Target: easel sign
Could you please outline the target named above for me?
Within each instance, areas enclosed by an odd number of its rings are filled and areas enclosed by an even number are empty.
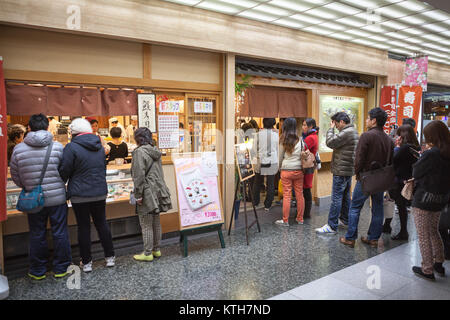
[[[217,166],[217,159],[214,152],[214,157],[209,157],[207,162],[201,153],[178,153],[172,154],[175,172],[179,213],[180,231],[188,229],[220,224],[224,224],[224,218],[220,200],[219,187],[219,180],[215,170],[211,170],[211,165]],[[210,163],[215,159],[215,164]]]
[[[243,144],[236,144],[234,148],[235,150],[236,159],[238,167],[239,177],[241,182],[253,177],[255,174],[252,162],[251,163],[251,158],[250,151],[245,143],[241,143]]]

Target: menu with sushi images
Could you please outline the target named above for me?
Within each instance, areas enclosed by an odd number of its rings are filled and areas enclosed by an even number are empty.
[[[223,223],[223,219],[220,200],[219,191],[218,177],[210,170],[203,168],[204,164],[201,153],[183,154],[180,157],[174,156],[174,165],[177,184],[178,204],[181,230],[206,224]]]

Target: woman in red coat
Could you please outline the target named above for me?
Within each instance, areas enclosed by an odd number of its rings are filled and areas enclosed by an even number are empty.
[[[303,129],[303,137],[306,149],[307,149],[316,156],[318,149],[318,135],[319,127],[317,127],[315,119],[311,118],[306,118],[303,122],[302,131]],[[312,204],[312,195],[311,191],[314,173],[310,174],[304,174],[303,192],[305,203],[304,218],[309,218],[311,210]]]

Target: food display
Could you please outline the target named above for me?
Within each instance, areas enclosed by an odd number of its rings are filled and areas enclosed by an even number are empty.
[[[196,210],[205,206],[212,202],[210,198],[209,192],[204,180],[198,168],[181,175],[181,180],[183,188],[187,201],[189,205],[192,210]]]

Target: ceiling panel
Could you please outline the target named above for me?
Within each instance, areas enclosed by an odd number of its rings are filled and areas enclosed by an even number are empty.
[[[341,0],[337,1],[327,0],[161,0],[240,17],[265,22],[288,28],[299,30],[375,48],[391,51],[398,54],[409,55],[416,53],[428,54],[435,61],[450,64],[450,14],[437,9],[426,3],[418,0]]]

